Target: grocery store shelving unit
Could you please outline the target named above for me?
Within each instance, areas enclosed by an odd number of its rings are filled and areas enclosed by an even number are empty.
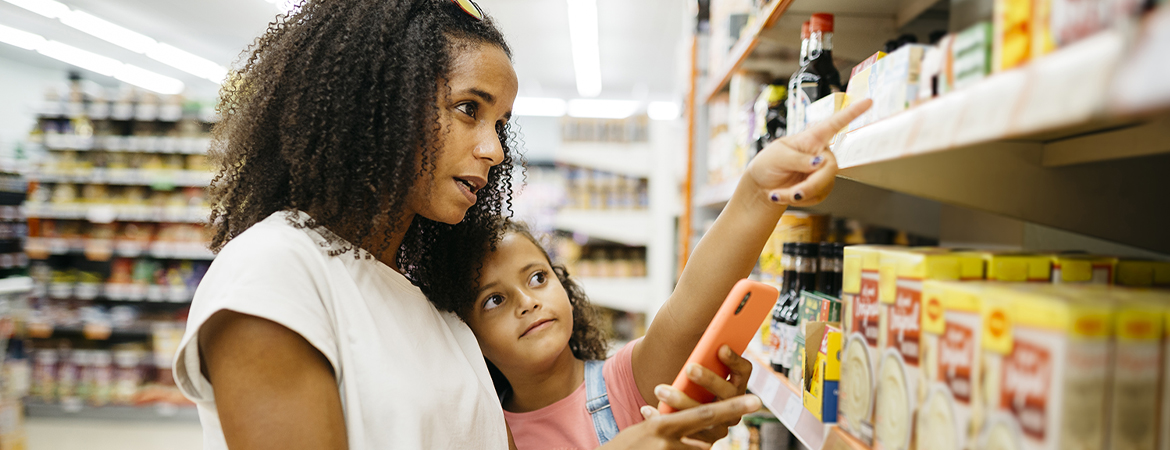
[[[1161,7],[1135,28],[1105,31],[1010,71],[999,72],[966,89],[955,91],[841,136],[833,147],[841,170],[833,196],[811,209],[934,237],[947,228],[946,211],[998,217],[1026,226],[1055,228],[1086,242],[1104,242],[1163,258],[1170,254],[1170,236],[1164,230],[1170,218],[1170,191],[1163,175],[1170,172],[1170,80],[1163,69],[1170,47],[1170,8]],[[758,11],[755,23],[745,29],[720,66],[705,69],[702,49],[693,54],[693,109],[688,112],[691,174],[685,181],[687,220],[682,221],[679,243],[683,260],[701,232],[701,224],[719,214],[734,190],[736,179],[710,184],[706,183],[707,104],[724,92],[736,72],[794,70],[800,23],[815,11],[837,14],[833,54],[842,73],[877,50],[882,42],[903,32],[921,32],[946,27],[931,1],[777,0]],[[869,448],[832,425],[819,422],[800,405],[800,389],[768,367],[766,358],[748,352],[754,371],[748,386],[809,449],[863,449]],[[696,37],[700,50],[705,38]]]
[[[748,388],[760,398],[765,407],[772,411],[800,442],[810,449],[843,450],[869,450],[869,447],[834,425],[824,423],[811,414],[803,405],[802,390],[782,374],[776,372],[771,369],[766,358],[759,352],[749,348],[745,355],[753,366]]]
[[[834,148],[841,169],[839,185],[849,185],[855,196],[882,198],[894,195],[918,204],[939,203],[993,214],[1170,255],[1170,237],[1161,231],[1170,216],[1166,186],[1161,175],[1170,169],[1170,80],[1152,74],[1170,51],[1170,11],[1164,8],[1143,22],[1139,30],[1107,31],[1035,60],[1022,68],[998,73],[969,88],[956,91],[845,135]],[[702,104],[724,89],[733,72],[750,69],[771,56],[748,43],[756,41],[796,47],[797,28],[787,29],[790,21],[797,24],[813,9],[846,15],[837,19],[834,53],[837,60],[858,60],[877,50],[876,43],[896,34],[898,25],[916,21],[906,11],[930,12],[921,2],[882,2],[890,15],[881,26],[850,28],[851,17],[872,2],[840,0],[809,5],[781,0],[768,9],[773,27],[747,31],[736,45],[723,68],[711,71],[699,94],[698,129],[702,129]],[[717,214],[734,190],[734,180],[706,186],[702,174],[688,180],[694,184],[690,206],[697,216]],[[701,132],[694,134],[694,164],[701,166],[705,143]],[[693,243],[695,229],[681,229],[683,246]],[[855,219],[881,211],[854,211]],[[911,230],[916,219],[895,224]],[[856,43],[868,35],[869,46],[858,48]],[[735,53],[741,48],[750,49],[742,55]],[[818,211],[835,212],[822,205]]]
[[[24,405],[28,417],[39,418],[100,420],[105,421],[160,421],[197,423],[199,419],[196,408],[184,407],[178,407],[168,404],[162,404],[151,406],[122,406],[114,405],[98,407],[69,407],[56,404],[50,404],[28,401]]]
[[[630,278],[583,278],[579,280],[593,303],[613,309],[644,314],[650,321],[673,289],[674,233],[662,230],[675,230],[680,207],[675,188],[676,184],[671,162],[681,143],[680,124],[675,122],[649,121],[649,141],[637,143],[562,143],[553,155],[554,162],[595,170],[648,179],[649,208],[624,210],[585,210],[561,209],[554,219],[554,228],[630,246],[645,246],[647,276]]]

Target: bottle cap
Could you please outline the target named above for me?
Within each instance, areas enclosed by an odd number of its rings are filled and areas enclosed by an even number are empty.
[[[818,248],[819,244],[813,243],[797,243],[796,246],[796,255],[806,257],[816,257],[818,254]]]
[[[801,27],[801,40],[809,39],[811,35],[810,28],[810,21],[804,21]]]
[[[833,32],[834,28],[834,17],[832,14],[824,13],[817,13],[812,15],[810,22],[810,33],[825,32]]]
[[[782,253],[785,254],[796,255],[796,244],[791,242],[787,242],[783,244],[782,249]]]

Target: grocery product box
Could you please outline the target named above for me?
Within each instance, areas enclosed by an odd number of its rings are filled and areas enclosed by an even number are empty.
[[[1031,32],[1032,12],[1032,0],[995,0],[993,19],[993,56],[992,69],[996,72],[1013,68],[1022,65],[1030,59],[1032,42]]]
[[[1112,257],[1072,254],[1074,255],[1053,255],[1051,263],[1051,282],[1055,284],[1072,283],[1109,284],[1113,283],[1115,269],[1118,262],[1118,258]]]
[[[983,320],[980,299],[984,284],[976,282],[958,282],[927,280],[923,282],[922,347],[923,399],[919,407],[915,423],[915,441],[917,449],[970,449],[974,430],[979,428],[982,415],[979,406],[981,364],[979,350]]]
[[[839,322],[809,322],[805,328],[808,342],[816,342],[820,345],[809,346],[804,357],[811,364],[806,364],[802,395],[805,408],[820,421],[831,423],[838,417],[838,389],[841,372],[841,363],[840,359],[842,340],[842,333]]]
[[[1012,252],[977,251],[975,252],[959,252],[960,254],[976,256],[982,258],[985,262],[985,278],[990,281],[1013,282],[1051,282],[1052,260],[1050,256],[1035,254]]]
[[[878,121],[902,111],[906,110],[917,97],[923,54],[928,46],[919,44],[907,44],[877,61],[872,67],[869,82],[869,95],[873,100],[871,120]]]
[[[1108,369],[1111,359],[1111,329],[1115,314],[1109,302],[1088,300],[1047,292],[1036,285],[1000,285],[987,288],[982,300],[984,322],[981,344],[984,379],[982,400],[988,416],[973,447],[1030,450],[1092,450],[1105,448],[1107,416]]]
[[[886,53],[879,51],[854,67],[851,72],[849,82],[846,88],[846,95],[842,110],[850,104],[870,97],[869,83],[872,66],[879,60],[886,56]],[[872,122],[872,108],[862,114],[848,125],[845,129],[846,132],[855,130]]]
[[[1120,260],[1116,267],[1115,284],[1134,287],[1165,287],[1170,286],[1170,262],[1164,261],[1140,260]]]
[[[790,373],[794,383],[799,384],[804,378],[794,379],[803,376],[805,365],[813,361],[803,359],[806,349],[807,337],[804,333],[805,324],[816,322],[839,322],[841,310],[840,300],[815,292],[801,291],[798,330],[793,349],[793,367]],[[813,341],[815,345],[817,341]]]
[[[846,98],[846,93],[836,92],[817,100],[807,107],[805,114],[806,128],[809,128],[830,118],[834,113],[843,109]],[[836,142],[838,136],[835,136],[831,142]]]
[[[951,88],[960,89],[979,82],[992,72],[992,25],[987,22],[979,22],[956,35],[951,45],[951,71],[946,79],[954,83],[949,82],[942,85],[947,87],[944,91]]]
[[[914,449],[913,427],[917,406],[924,395],[921,381],[922,293],[924,280],[961,280],[964,273],[980,273],[983,262],[979,257],[951,252],[945,249],[908,249],[902,250],[882,249],[879,263],[879,346],[881,353],[875,403],[874,430],[874,448],[880,450],[897,450]]]
[[[880,250],[884,247],[867,245],[852,245],[844,248],[842,291],[843,314],[842,319],[845,338],[842,375],[839,391],[838,423],[843,429],[868,445],[872,445],[873,433],[873,404],[879,357],[879,310],[878,295]]]
[[[1114,356],[1108,394],[1111,399],[1108,449],[1117,450],[1143,450],[1156,448],[1158,440],[1159,415],[1162,401],[1158,396],[1150,394],[1158,392],[1162,373],[1164,322],[1170,303],[1170,295],[1162,295],[1161,301],[1122,294],[1117,302],[1114,329],[1116,334]],[[1163,416],[1170,411],[1162,411]]]

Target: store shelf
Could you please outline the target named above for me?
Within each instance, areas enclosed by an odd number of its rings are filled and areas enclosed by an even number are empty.
[[[107,240],[97,241],[81,239],[47,238],[30,237],[26,241],[25,246],[26,252],[31,258],[38,259],[46,255],[61,255],[85,253],[90,254],[108,254],[112,257],[125,257],[129,258],[148,257],[159,259],[204,260],[212,260],[216,256],[202,243],[188,243],[180,244],[156,242],[146,245],[136,242],[112,242]]]
[[[29,400],[25,400],[26,415],[31,418],[65,418],[99,420],[128,421],[161,421],[194,422],[199,421],[197,409],[191,406],[177,406],[169,404],[161,404],[145,406],[131,406],[111,405],[99,407],[82,406],[66,407],[59,404],[48,404]]]
[[[841,435],[845,434],[831,424],[826,424],[817,419],[803,406],[801,390],[783,375],[775,372],[770,367],[766,358],[750,348],[744,355],[752,364],[753,368],[748,387],[751,392],[760,397],[765,407],[772,411],[797,439],[808,448],[813,449],[831,448],[857,450],[868,450],[870,449],[854,439]],[[835,446],[829,448],[830,443]]]
[[[40,174],[29,176],[30,180],[45,183],[106,184],[106,185],[149,186],[162,188],[179,187],[205,187],[209,185],[213,175],[209,172],[190,170],[155,170],[133,169],[107,170],[96,169],[85,173],[63,174]]]
[[[140,222],[177,223],[204,223],[210,215],[210,210],[206,208],[181,207],[177,208],[165,207],[151,207],[105,204],[71,204],[63,205],[30,203],[25,205],[25,215],[30,218],[85,220],[95,223],[108,223],[116,221]]]
[[[191,138],[169,137],[139,136],[86,136],[71,134],[63,134],[51,133],[43,136],[43,145],[50,150],[70,150],[81,151],[102,150],[114,152],[157,153],[180,154],[206,154],[210,144],[210,138]]]
[[[650,213],[646,210],[566,210],[558,211],[554,221],[554,228],[561,230],[584,234],[592,238],[601,239],[632,246],[646,246],[650,239]]]
[[[111,328],[107,325],[95,325],[91,324],[83,325],[38,326],[29,322],[28,329],[28,337],[33,338],[46,339],[67,336],[79,336],[90,340],[94,340],[149,339],[153,334],[150,324],[140,324],[118,328]]]
[[[720,183],[703,187],[697,193],[694,200],[695,205],[703,207],[715,207],[722,208],[731,198],[739,181],[738,177]]]
[[[834,57],[850,64],[837,66],[847,68],[864,59],[877,50],[876,45],[898,35],[901,28],[920,17],[938,2],[934,0],[873,1],[869,0],[776,0],[760,13],[756,22],[741,32],[739,39],[724,58],[721,67],[710,69],[706,82],[699,89],[699,99],[706,103],[726,89],[733,74],[741,70],[770,72],[774,75],[787,76],[800,67],[796,60],[800,46],[800,26],[812,13],[827,12],[835,14]],[[946,20],[941,20],[924,28],[931,29],[946,28]]]
[[[585,277],[581,278],[573,277],[579,283],[587,294],[590,302],[596,305],[618,310],[641,313],[645,311],[649,303],[650,291],[649,279],[644,277],[632,277],[628,278],[612,277]]]
[[[1022,69],[999,73],[968,89],[955,92],[849,133],[834,149],[844,177],[881,188],[987,212],[1170,254],[1170,236],[1164,232],[1164,225],[1170,218],[1164,176],[1170,167],[1170,102],[1155,110],[1146,105],[1139,111],[1109,102],[1120,95],[1111,81],[1116,69],[1134,58],[1125,51],[1132,47],[1121,32],[1105,32],[1040,59]],[[1170,28],[1170,19],[1151,21],[1152,26]]]
[[[708,102],[727,86],[733,74],[746,62],[748,58],[761,42],[761,33],[773,25],[778,18],[784,13],[793,2],[793,0],[772,0],[774,1],[758,14],[755,23],[741,32],[738,40],[731,48],[728,54],[724,57],[722,67],[710,69],[707,83],[701,88],[700,95],[704,102]]]
[[[0,296],[7,295],[18,294],[26,292],[30,292],[33,288],[33,282],[32,278],[25,276],[19,276],[0,279]]]
[[[649,144],[645,143],[634,144],[600,143],[581,144],[567,143],[560,146],[554,155],[554,161],[558,163],[577,166],[607,172],[642,178],[649,177],[651,169],[651,150]]]

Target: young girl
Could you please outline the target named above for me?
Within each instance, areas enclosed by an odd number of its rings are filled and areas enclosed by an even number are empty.
[[[456,304],[454,309],[471,327],[487,360],[491,363],[509,426],[518,449],[589,449],[605,443],[620,430],[643,420],[642,408],[662,401],[677,402],[681,393],[661,384],[672,382],[734,283],[749,274],[764,243],[787,206],[818,203],[830,191],[838,167],[826,144],[837,131],[867,108],[869,101],[855,105],[805,133],[776,141],[754,158],[725,209],[698,245],[683,271],[675,291],[653,321],[645,337],[628,344],[605,362],[605,341],[584,294],[562,266],[555,265],[524,226],[503,220],[504,237],[492,244],[484,261],[449,261],[476,281],[470,292],[459,293],[456,286],[447,291]],[[723,347],[720,357],[746,379],[745,362]],[[697,381],[716,376],[700,367],[688,367],[688,376]],[[746,380],[732,380],[741,392]],[[737,392],[711,392],[722,398]]]

